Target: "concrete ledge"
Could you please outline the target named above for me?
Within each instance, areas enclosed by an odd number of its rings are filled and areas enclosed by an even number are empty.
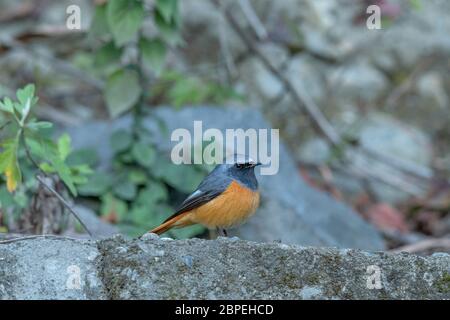
[[[126,240],[120,236],[98,241],[75,240],[60,238],[37,238],[10,242],[0,242],[0,298],[5,299],[446,299],[450,298],[450,254],[436,254],[430,257],[423,257],[407,254],[371,253],[357,250],[326,248],[301,247],[275,243],[255,243],[232,238],[220,238],[216,240],[191,239],[182,241],[160,238],[155,235],[146,235],[142,239]]]

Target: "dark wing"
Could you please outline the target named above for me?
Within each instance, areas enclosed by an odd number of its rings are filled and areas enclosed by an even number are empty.
[[[205,179],[193,193],[185,199],[181,205],[177,208],[176,212],[164,221],[165,222],[185,212],[189,211],[198,207],[210,201],[220,195],[227,187],[232,180],[228,178],[220,178],[214,175],[212,176],[207,176]]]

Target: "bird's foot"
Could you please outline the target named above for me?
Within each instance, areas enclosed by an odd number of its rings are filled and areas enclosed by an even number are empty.
[[[217,227],[216,229],[218,236],[228,237],[227,231],[224,229]]]

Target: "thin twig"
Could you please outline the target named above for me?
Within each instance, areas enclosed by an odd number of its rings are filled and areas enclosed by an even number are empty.
[[[11,123],[11,120],[6,121],[4,124],[3,123],[0,127],[0,131],[4,129],[5,127]]]
[[[250,0],[239,0],[238,2],[247,20],[249,21],[250,25],[254,31],[259,40],[265,40],[268,36],[268,34],[264,26],[259,18],[255,12],[249,1]]]
[[[441,248],[450,249],[450,238],[437,238],[433,239],[429,239],[417,242],[417,243],[412,244],[403,246],[390,250],[389,251],[389,252],[396,253],[404,252],[413,253],[422,252],[428,250],[439,248]]]
[[[3,240],[0,241],[0,244],[6,244],[21,241],[30,240],[38,238],[49,239],[69,240],[72,240],[77,241],[82,239],[79,239],[68,237],[55,235],[47,234],[45,235],[33,235],[29,236],[17,237],[11,239]]]
[[[48,184],[38,175],[36,175],[36,179],[46,188],[56,196],[59,200],[74,216],[87,232],[91,237],[93,236],[91,232],[83,222],[76,212],[75,211],[67,201],[55,190]]]
[[[89,236],[93,237],[93,235],[89,229],[84,223],[76,212],[69,203],[65,200],[63,196],[61,195],[45,181],[42,177],[37,173],[36,178],[39,182],[43,186],[57,197],[60,202],[68,209],[89,235]],[[48,176],[40,167],[37,163],[32,156],[26,141],[24,134],[22,130],[22,134],[21,134],[27,157],[38,170],[46,177]]]

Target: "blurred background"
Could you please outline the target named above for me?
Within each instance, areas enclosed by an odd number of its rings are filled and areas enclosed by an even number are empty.
[[[261,178],[263,204],[255,218],[234,233],[243,239],[381,250],[400,250],[423,254],[450,250],[450,2],[435,0],[285,0],[277,1],[255,0],[109,0],[33,1],[1,0],[0,5],[0,98],[9,97],[14,100],[18,89],[33,83],[39,100],[32,110],[33,120],[52,122],[53,128],[39,128],[42,135],[55,140],[55,151],[65,155],[57,161],[48,160],[38,146],[31,150],[37,161],[32,161],[25,148],[17,147],[21,178],[14,190],[8,187],[7,165],[3,165],[0,189],[0,231],[3,235],[51,233],[78,236],[86,231],[51,192],[34,178],[40,169],[46,173],[47,182],[70,202],[92,233],[104,237],[119,231],[132,237],[139,236],[165,219],[182,199],[194,189],[211,168],[207,166],[176,166],[170,163],[170,130],[184,125],[191,128],[193,120],[204,120],[207,126],[220,128],[265,127],[279,128],[284,145],[280,154],[280,172],[278,176]],[[0,114],[2,153],[7,154],[8,146],[4,143],[16,133],[4,109]],[[169,236],[177,238],[213,236],[200,226],[171,231]]]

